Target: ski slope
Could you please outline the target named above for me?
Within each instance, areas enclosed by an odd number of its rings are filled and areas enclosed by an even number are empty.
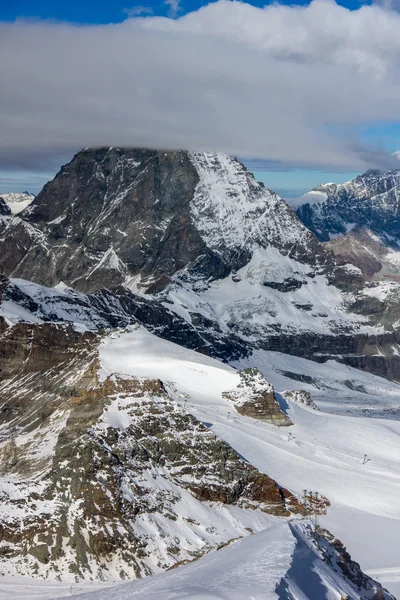
[[[372,596],[361,589],[357,591],[349,582],[322,560],[322,554],[309,537],[311,529],[308,523],[280,523],[264,531],[234,543],[230,546],[206,556],[195,562],[170,572],[102,591],[77,596],[77,600],[264,600],[336,600],[341,597],[357,598],[361,600]]]
[[[222,397],[222,392],[232,389],[238,384],[238,374],[232,367],[155,337],[143,328],[133,328],[123,333],[114,333],[107,337],[100,347],[101,377],[116,374],[161,378],[196,417],[210,425],[215,433],[224,439],[251,463],[299,495],[305,489],[317,491],[328,497],[332,504],[325,521],[331,531],[345,542],[357,561],[371,573],[380,573],[381,582],[394,593],[400,593],[399,581],[395,573],[400,571],[398,544],[400,537],[400,437],[400,385],[331,361],[322,365],[295,357],[270,352],[258,351],[251,357],[242,361],[237,367],[257,366],[274,386],[294,425],[284,430],[237,414],[230,402]],[[304,389],[310,391],[320,411],[285,401],[279,394],[287,389]],[[379,546],[386,548],[387,562],[382,562]],[[379,544],[370,543],[379,531]],[[305,375],[308,383],[294,379]],[[352,519],[353,514],[359,515],[359,519]]]

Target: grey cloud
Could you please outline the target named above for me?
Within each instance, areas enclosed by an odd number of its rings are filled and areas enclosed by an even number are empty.
[[[330,1],[320,0],[303,9],[278,6],[260,9],[242,3],[221,1],[175,20],[165,18],[127,19],[123,24],[103,26],[76,26],[67,24],[22,22],[0,25],[0,57],[0,79],[2,83],[0,98],[0,168],[50,169],[56,161],[63,161],[81,147],[105,145],[158,147],[224,151],[237,155],[266,159],[272,163],[321,169],[360,170],[381,165],[390,160],[383,152],[376,153],[356,142],[346,132],[355,125],[383,120],[400,120],[399,36],[400,16],[377,7],[364,7],[352,13]]]

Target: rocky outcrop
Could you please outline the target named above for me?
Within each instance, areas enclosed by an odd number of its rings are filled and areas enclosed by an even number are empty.
[[[359,268],[366,280],[379,281],[390,281],[399,282],[400,276],[400,267],[399,252],[392,249],[393,240],[386,241],[384,236],[380,237],[367,228],[361,227],[356,227],[351,232],[344,236],[335,238],[331,241],[323,244],[335,254],[336,258],[339,263],[351,263]],[[362,289],[362,284],[359,289]]]
[[[330,241],[325,243],[325,246],[330,249],[334,253],[338,260],[344,264],[351,263],[360,269],[366,278],[371,278],[382,269],[386,257],[388,253],[388,249],[379,237],[377,236],[368,229],[364,227],[356,227],[346,235],[337,237]]]
[[[261,373],[257,368],[248,368],[240,371],[240,382],[236,390],[223,393],[223,397],[233,402],[235,408],[238,413],[242,415],[247,416],[279,426],[293,425],[288,416],[282,411],[278,402],[275,396],[273,386],[267,382]]]
[[[335,570],[339,570],[345,579],[351,583],[356,590],[363,590],[366,598],[373,600],[394,600],[394,597],[376,581],[364,573],[359,564],[352,559],[342,542],[327,530],[323,528],[317,527],[313,535],[314,542],[322,553],[324,561]]]
[[[285,399],[295,403],[296,404],[304,405],[318,411],[319,409],[312,398],[310,392],[303,390],[288,390],[282,392],[282,395]]]

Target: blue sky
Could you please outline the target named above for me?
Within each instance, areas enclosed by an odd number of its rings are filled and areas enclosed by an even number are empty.
[[[125,0],[106,1],[102,0],[69,0],[69,2],[56,2],[48,0],[8,0],[8,2],[0,2],[0,21],[11,23],[19,20],[75,23],[85,25],[103,25],[123,22],[130,16],[143,15],[168,17],[173,19],[198,10],[201,6],[209,4],[200,0],[141,0],[135,3]],[[354,170],[354,161],[347,170],[342,166],[335,169],[327,165],[326,169],[305,167],[301,168],[298,162],[265,162],[259,161],[247,163],[250,169],[256,171],[256,176],[269,187],[286,197],[299,195],[321,183],[328,181],[341,182],[349,179],[366,169]],[[364,145],[372,155],[393,152],[400,147],[400,124],[392,119],[372,120],[366,124],[348,124],[346,135],[357,140],[354,145]],[[2,169],[0,164],[0,192],[29,190],[37,193],[45,182],[53,176],[59,165],[54,164],[40,169],[25,167]],[[336,3],[353,11],[359,9],[362,3],[357,0],[348,0]],[[260,8],[269,3],[258,0],[251,0],[247,3]],[[279,2],[282,4],[306,6],[308,2]],[[65,154],[66,160],[70,156]]]
[[[112,22],[119,22],[126,18],[126,12],[137,7],[150,7],[155,15],[166,16],[170,7],[162,1],[146,0],[134,3],[127,0],[70,0],[66,2],[56,2],[52,0],[8,0],[0,4],[0,20],[6,20],[13,21],[17,18],[23,17],[53,19],[81,23],[87,23],[106,24]],[[180,0],[180,15],[197,10],[202,6],[208,3],[200,0]],[[357,0],[348,0],[338,3],[353,10],[359,8],[361,3]],[[248,3],[261,8],[270,2],[252,0]],[[304,5],[308,2],[299,1],[295,2],[279,2],[283,4],[293,4]]]

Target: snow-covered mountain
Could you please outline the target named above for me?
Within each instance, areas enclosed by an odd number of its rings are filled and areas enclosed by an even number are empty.
[[[121,326],[138,321],[167,338],[226,360],[245,354],[255,347],[292,353],[319,361],[334,356],[380,374],[400,375],[397,330],[388,322],[386,330],[372,322],[369,310],[348,311],[355,292],[363,287],[363,273],[352,264],[338,264],[334,257],[299,220],[293,211],[281,198],[258,183],[236,159],[219,154],[105,148],[87,149],[77,154],[43,190],[20,216],[2,217],[0,267],[6,274],[56,286],[57,292],[41,291],[16,280],[7,289],[5,300],[11,302],[13,293],[22,296],[16,303],[43,320],[91,321],[90,328],[108,325]],[[61,292],[66,285],[79,290],[92,290],[91,295],[83,297],[76,292]]]
[[[82,291],[92,291],[118,284],[126,284],[135,289],[154,291],[164,288],[171,276],[185,270],[194,277],[209,280],[226,276],[248,263],[255,248],[273,246],[285,255],[323,271],[330,267],[329,256],[315,238],[297,219],[290,208],[275,194],[256,181],[240,162],[227,155],[111,148],[94,150],[88,149],[78,153],[42,191],[19,218],[3,219],[0,231],[3,251],[0,260],[0,269],[5,274],[30,279],[42,284],[53,286],[62,282]]]
[[[297,215],[306,226],[322,241],[327,241],[347,233],[357,226],[365,226],[396,247],[400,241],[400,170],[383,171],[371,170],[343,184],[330,183],[319,186],[295,201],[294,205]]]
[[[2,531],[0,569],[2,575],[18,574],[56,578],[132,579],[145,576],[191,560],[235,539],[266,528],[279,517],[310,514],[310,502],[297,497],[254,467],[212,431],[212,424],[196,419],[186,405],[194,393],[220,402],[233,413],[248,415],[254,405],[259,424],[291,425],[274,396],[272,387],[255,368],[241,373],[214,360],[156,337],[140,326],[101,337],[97,334],[76,332],[71,327],[22,323],[12,326],[0,323],[2,362],[0,385],[2,412],[0,426],[0,519]],[[322,497],[315,507],[323,513],[328,501]]]
[[[15,215],[20,213],[32,203],[35,198],[34,195],[27,192],[22,193],[0,193],[0,206],[4,203],[8,207],[10,212],[4,213],[2,214],[10,214]],[[1,209],[0,207],[0,215],[1,213]]]
[[[150,597],[242,600],[262,595],[279,600],[330,599],[379,600],[393,598],[374,580],[379,573],[388,589],[397,586],[398,559],[392,542],[400,536],[399,490],[400,332],[399,286],[394,282],[371,282],[365,265],[377,261],[383,270],[389,251],[372,230],[340,247],[322,245],[280,197],[257,182],[236,159],[218,154],[106,148],[87,149],[77,154],[19,215],[13,215],[5,202],[0,202],[0,409],[0,592],[18,598],[5,583],[29,575],[31,582],[47,576],[50,588],[38,585],[41,600],[78,591],[79,582],[133,579],[174,568],[170,573],[122,588],[95,593],[97,598]],[[245,566],[235,579],[232,571],[239,561]],[[339,537],[362,566],[352,562]],[[364,239],[369,262],[360,258]],[[220,548],[198,563],[197,558]]]

